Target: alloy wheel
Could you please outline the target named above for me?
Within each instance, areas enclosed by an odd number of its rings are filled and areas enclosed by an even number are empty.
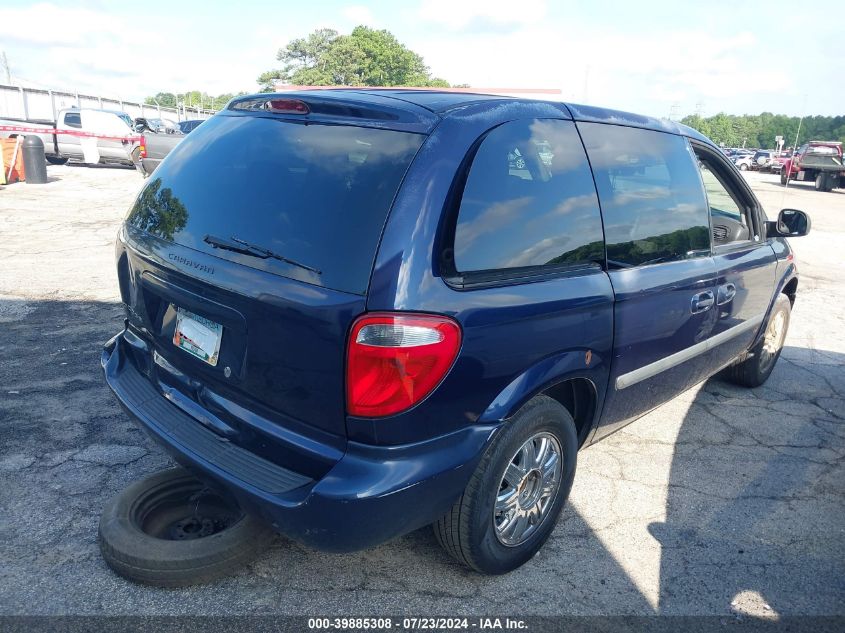
[[[782,347],[785,338],[786,330],[786,317],[784,311],[779,311],[772,318],[767,327],[763,342],[761,353],[761,368],[765,370],[774,359]]]
[[[499,542],[508,547],[515,547],[527,541],[548,515],[560,487],[562,467],[562,453],[559,441],[550,433],[542,432],[534,435],[519,448],[508,463],[500,483],[493,513],[494,529]]]

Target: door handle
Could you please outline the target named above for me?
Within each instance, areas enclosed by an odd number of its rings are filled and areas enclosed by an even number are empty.
[[[711,308],[715,304],[714,293],[711,291],[706,291],[694,295],[691,300],[691,312],[694,314],[704,312]]]
[[[737,291],[735,284],[731,283],[719,286],[717,290],[717,305],[723,305],[729,303],[735,296]]]

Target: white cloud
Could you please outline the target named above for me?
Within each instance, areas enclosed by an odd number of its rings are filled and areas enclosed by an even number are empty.
[[[372,27],[376,26],[377,22],[374,17],[370,9],[364,6],[358,5],[352,5],[343,9],[342,14],[347,21],[354,26],[363,25]]]
[[[522,0],[518,2],[510,0],[423,0],[418,11],[418,17],[425,21],[437,24],[453,30],[480,28],[488,30],[497,30],[517,28],[522,25],[540,22],[546,14],[546,0]]]
[[[240,46],[237,55],[217,55],[206,46],[197,46],[197,41],[188,37],[174,37],[167,29],[143,28],[139,34],[139,24],[129,18],[91,9],[67,9],[47,2],[20,9],[0,9],[0,39],[11,44],[6,47],[13,75],[25,84],[128,100],[137,100],[160,91],[178,92],[197,89],[213,94],[256,89],[255,78],[260,72],[273,66],[280,39],[270,37],[266,29],[257,29],[254,37],[244,37],[247,43]]]
[[[831,70],[845,65],[845,53],[834,25],[814,25],[814,37],[802,43],[803,58],[785,57],[773,42],[784,41],[785,28],[779,22],[752,29],[748,20],[747,32],[717,31],[691,21],[662,17],[643,29],[596,13],[598,9],[578,8],[561,15],[557,6],[542,0],[424,0],[410,4],[380,5],[376,16],[366,3],[356,0],[339,11],[316,13],[307,8],[269,7],[261,23],[250,22],[237,7],[216,7],[207,14],[183,19],[139,20],[137,10],[100,1],[72,3],[48,0],[22,8],[0,4],[0,41],[8,55],[13,75],[40,86],[136,99],[155,92],[199,89],[214,93],[254,89],[258,73],[278,66],[274,56],[280,47],[322,25],[346,32],[359,23],[391,30],[401,42],[422,55],[434,74],[453,83],[469,83],[475,87],[559,88],[563,100],[666,116],[677,101],[680,115],[693,112],[700,102],[705,112],[764,112],[840,114],[844,83],[829,80]],[[809,58],[824,60],[808,66],[800,60]]]
[[[667,116],[673,103],[680,102],[681,114],[692,112],[699,101],[704,101],[709,110],[719,109],[721,100],[727,97],[735,102],[753,95],[760,101],[755,111],[778,109],[777,104],[768,103],[777,94],[791,91],[793,84],[792,74],[780,64],[772,63],[770,51],[750,33],[718,35],[691,29],[662,34],[613,29],[595,22],[580,24],[573,21],[563,31],[557,24],[519,24],[512,32],[502,33],[495,30],[466,32],[457,37],[454,32],[444,31],[408,44],[422,52],[433,73],[455,83],[467,83],[476,87],[560,88],[564,100]]]
[[[0,39],[12,42],[23,42],[76,47],[83,46],[92,37],[107,37],[112,40],[127,36],[133,32],[125,30],[132,26],[112,15],[83,8],[65,8],[49,3],[41,3],[23,8],[0,8]]]

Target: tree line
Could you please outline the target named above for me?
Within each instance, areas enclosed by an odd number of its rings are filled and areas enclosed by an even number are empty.
[[[706,118],[696,115],[685,116],[680,122],[697,130],[717,143],[726,147],[744,147],[766,149],[774,149],[776,145],[776,136],[784,136],[784,147],[795,147],[800,120],[801,124],[797,147],[810,140],[840,141],[845,142],[845,116],[810,116],[802,118],[764,112],[758,115],[731,115],[720,113]]]
[[[208,93],[195,90],[182,93],[159,92],[154,95],[146,97],[144,103],[148,105],[157,105],[161,107],[174,108],[184,106],[194,108],[200,107],[205,109],[218,110],[223,108],[229,100],[234,97],[246,94],[246,92],[234,93],[225,93],[217,95],[209,95]]]

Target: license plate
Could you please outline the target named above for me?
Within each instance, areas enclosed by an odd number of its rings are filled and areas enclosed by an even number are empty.
[[[190,312],[181,308],[176,308],[177,315],[173,343],[178,347],[213,366],[216,366],[222,337],[222,325]]]

